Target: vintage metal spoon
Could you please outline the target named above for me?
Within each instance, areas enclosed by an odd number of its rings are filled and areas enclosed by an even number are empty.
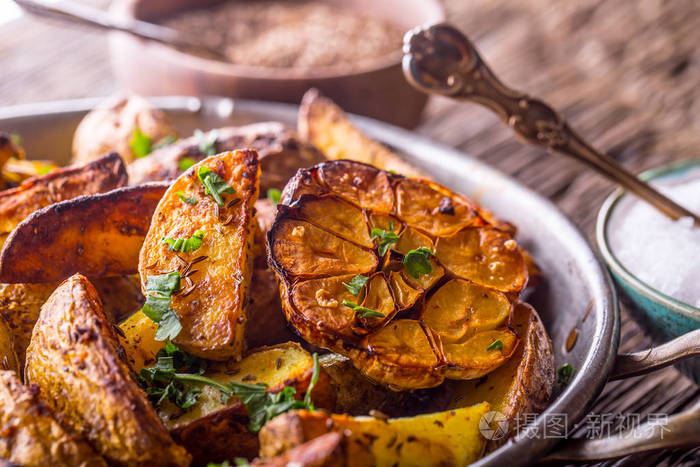
[[[44,0],[14,0],[17,4],[32,14],[48,18],[90,27],[97,29],[125,32],[141,38],[158,42],[184,51],[195,52],[220,60],[225,60],[223,54],[218,50],[197,37],[186,35],[178,31],[155,24],[138,20],[119,21],[103,11],[65,0],[59,5],[50,3]]]
[[[442,23],[418,28],[408,32],[404,39],[403,72],[409,83],[422,92],[441,95],[460,100],[474,101],[491,109],[526,142],[543,147],[550,151],[577,159],[641,198],[670,218],[692,217],[696,225],[700,225],[700,218],[653,188],[620,165],[611,157],[595,149],[576,133],[560,115],[544,102],[509,88],[502,83],[484,62],[473,45],[464,34],[451,25]]]

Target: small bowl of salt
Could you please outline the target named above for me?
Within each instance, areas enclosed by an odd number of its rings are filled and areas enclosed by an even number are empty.
[[[620,291],[633,306],[633,313],[640,318],[652,334],[660,340],[666,341],[696,329],[700,329],[700,227],[694,226],[691,218],[684,218],[674,221],[664,216],[649,205],[623,190],[619,189],[608,197],[597,216],[596,239],[602,255]],[[700,158],[677,162],[647,171],[640,176],[675,201],[694,212],[700,212]],[[681,363],[681,369],[695,381],[700,383],[700,361]]]

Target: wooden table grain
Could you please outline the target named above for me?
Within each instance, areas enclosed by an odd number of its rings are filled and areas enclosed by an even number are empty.
[[[660,1],[656,0],[444,0],[449,19],[467,33],[499,76],[511,85],[553,103],[581,133],[635,172],[669,161],[700,156],[700,2],[693,0]],[[574,162],[546,154],[538,149],[524,146],[489,112],[474,105],[452,103],[446,99],[432,98],[417,132],[470,154],[511,175],[552,200],[591,240],[598,208],[614,186]],[[71,31],[32,18],[24,17],[0,26],[0,106],[49,100],[109,95],[120,88],[112,76],[105,36],[83,30]],[[608,384],[593,409],[594,414],[639,413],[642,421],[650,414],[680,412],[700,400],[700,389],[671,367],[654,374]],[[619,466],[700,465],[700,447],[633,456],[602,464]],[[621,351],[645,348],[651,341],[623,307],[621,338]],[[106,0],[84,0],[104,8]]]

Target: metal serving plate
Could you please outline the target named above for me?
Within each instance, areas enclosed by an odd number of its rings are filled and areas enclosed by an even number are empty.
[[[575,377],[562,393],[556,394],[549,408],[513,440],[473,465],[481,466],[504,465],[514,466],[530,464],[549,450],[560,439],[546,435],[550,421],[565,419],[569,428],[584,415],[604,385],[617,351],[619,336],[619,317],[616,298],[607,273],[581,234],[557,209],[552,203],[521,184],[472,157],[393,126],[362,117],[354,117],[355,122],[370,135],[403,154],[408,161],[422,168],[439,182],[480,202],[499,216],[518,225],[518,240],[531,252],[546,277],[527,300],[538,310],[553,341],[557,366],[569,362],[576,370]],[[0,130],[20,133],[29,157],[52,159],[64,164],[69,161],[73,132],[83,115],[97,104],[98,100],[88,99],[0,108]],[[277,120],[295,126],[298,106],[221,98],[165,97],[151,100],[155,105],[165,110],[181,134],[191,134],[195,128],[205,129],[261,121]],[[568,353],[564,342],[575,327],[579,332],[577,343]]]

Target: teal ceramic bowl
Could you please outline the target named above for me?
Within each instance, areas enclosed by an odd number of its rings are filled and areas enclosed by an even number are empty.
[[[601,255],[612,275],[619,291],[628,304],[632,305],[632,313],[651,334],[657,342],[665,342],[686,333],[700,328],[700,309],[670,297],[642,281],[622,265],[612,250],[608,236],[609,224],[614,212],[624,198],[632,195],[627,193],[622,189],[618,189],[607,198],[598,215],[596,229],[596,239]],[[676,162],[646,171],[639,176],[645,180],[671,179],[680,177],[693,169],[700,169],[700,159],[690,159]],[[678,364],[679,369],[696,382],[700,384],[700,361],[695,359]],[[697,257],[694,261],[700,261]]]

